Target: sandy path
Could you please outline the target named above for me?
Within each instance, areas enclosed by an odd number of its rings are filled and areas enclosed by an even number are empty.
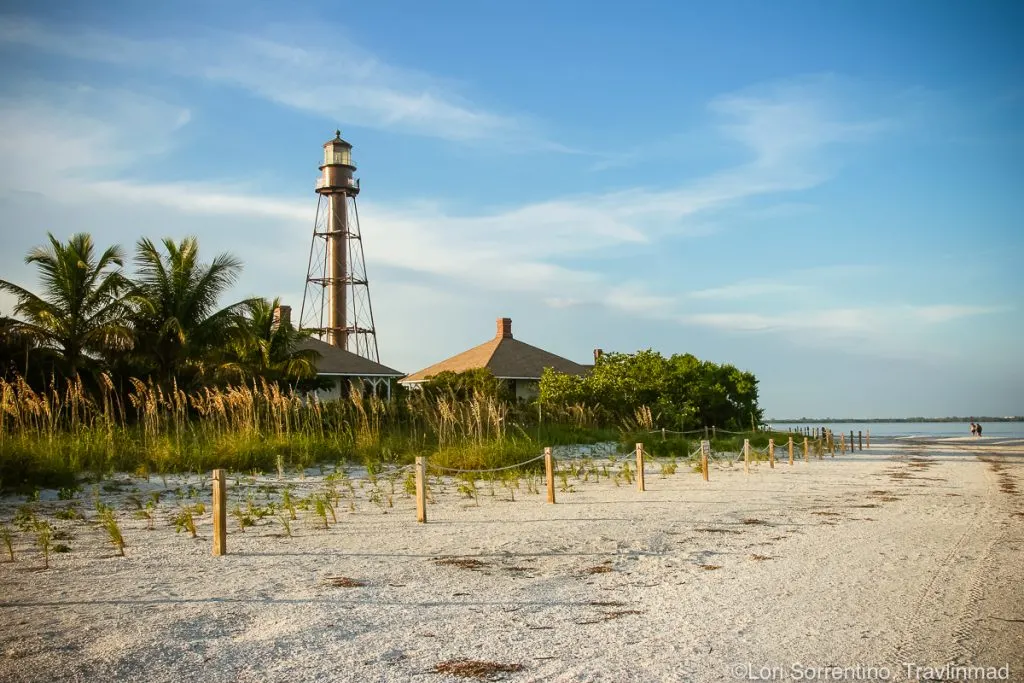
[[[483,484],[478,506],[457,494],[453,485],[436,491],[429,525],[415,525],[412,502],[398,491],[391,510],[367,503],[362,489],[355,513],[339,512],[339,523],[326,532],[299,521],[293,538],[280,537],[281,525],[267,521],[228,538],[232,556],[211,558],[208,518],[197,541],[174,533],[163,520],[153,532],[124,513],[128,558],[113,558],[97,529],[82,522],[58,522],[73,533],[71,553],[54,556],[53,568],[42,573],[27,534],[19,537],[19,562],[0,565],[0,680],[293,681],[457,680],[431,671],[436,664],[459,656],[524,666],[504,679],[568,681],[734,680],[734,669],[761,679],[793,680],[792,665],[886,667],[894,679],[906,679],[905,661],[937,667],[952,662],[1011,667],[1011,680],[1024,680],[1023,509],[1017,488],[1024,487],[1024,453],[902,446],[788,466],[715,469],[708,484],[683,468],[665,478],[649,471],[646,494],[624,484],[570,481],[574,489],[552,506],[522,489],[513,503],[499,486],[493,498]],[[435,563],[443,555],[482,562],[476,569]],[[327,584],[329,575],[366,581],[364,587],[342,588]],[[13,509],[7,500],[0,517],[10,519]],[[307,479],[296,486],[319,486],[319,479]]]

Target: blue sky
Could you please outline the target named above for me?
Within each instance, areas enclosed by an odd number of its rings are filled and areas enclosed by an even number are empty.
[[[316,203],[313,187],[322,144],[338,126],[354,145],[362,186],[360,213],[382,362],[410,372],[491,337],[496,316],[512,316],[516,337],[584,363],[596,347],[627,352],[647,348],[728,362],[757,373],[769,417],[1024,414],[1024,276],[1024,54],[1019,41],[1024,5],[1010,2],[805,2],[691,3],[518,2],[374,3],[62,3],[6,2],[0,17],[0,269],[6,279],[33,284],[22,256],[50,230],[62,237],[84,229],[103,244],[196,233],[208,255],[230,249],[247,263],[234,296],[279,296],[299,308]]]

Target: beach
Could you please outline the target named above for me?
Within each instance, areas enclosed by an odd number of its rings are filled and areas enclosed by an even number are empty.
[[[120,558],[96,523],[90,486],[76,495],[85,519],[52,519],[53,512],[70,506],[47,490],[33,509],[50,521],[71,552],[51,554],[47,571],[30,532],[15,533],[15,561],[0,563],[0,681],[455,681],[463,658],[495,665],[480,671],[500,681],[919,680],[943,666],[950,681],[960,665],[1006,670],[1009,680],[1024,680],[1024,443],[937,439],[926,441],[886,441],[861,452],[804,460],[799,448],[793,466],[780,447],[774,468],[759,460],[746,475],[741,461],[716,460],[707,483],[682,461],[674,474],[648,462],[644,493],[623,477],[601,476],[600,465],[615,473],[625,458],[592,457],[597,474],[560,477],[556,504],[545,503],[544,486],[479,483],[473,499],[454,480],[432,477],[427,524],[418,524],[400,471],[371,487],[362,471],[325,482],[326,473],[228,477],[231,505],[276,500],[287,484],[297,498],[332,484],[351,492],[324,527],[312,510],[298,511],[289,536],[275,513],[242,530],[229,516],[228,556],[212,557],[208,476],[138,479],[123,475],[97,492],[115,510],[128,547]],[[205,500],[205,513],[195,515],[197,538],[171,524],[178,509]],[[130,495],[142,499],[161,491],[153,526],[130,510]],[[0,518],[10,525],[25,497],[11,495],[0,500]]]

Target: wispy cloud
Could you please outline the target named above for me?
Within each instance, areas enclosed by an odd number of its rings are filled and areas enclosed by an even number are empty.
[[[1003,313],[1010,309],[1005,306],[979,306],[936,304],[932,305],[900,305],[797,310],[779,310],[775,312],[699,313],[682,316],[681,322],[731,333],[744,334],[779,334],[794,342],[807,345],[837,347],[858,353],[878,353],[893,357],[925,358],[949,355],[948,350],[928,339],[929,334],[958,319]]]
[[[81,85],[63,85],[38,83],[19,94],[0,97],[0,127],[5,133],[0,139],[0,189],[39,189],[55,179],[58,174],[70,174],[79,180],[82,173],[115,174],[128,166],[165,153],[171,148],[174,133],[189,122],[192,114],[188,108],[129,91],[98,89]]]
[[[729,285],[692,291],[687,294],[693,299],[742,300],[806,291],[804,287],[780,282],[766,281],[745,281]]]
[[[521,117],[497,113],[460,95],[456,86],[429,74],[385,63],[346,37],[332,33],[329,37],[310,26],[302,42],[224,32],[201,31],[190,36],[134,38],[88,28],[42,23],[26,18],[0,17],[0,44],[15,45],[77,59],[117,65],[122,68],[161,72],[211,81],[243,89],[271,101],[328,118],[337,122],[462,141],[525,138],[531,134]],[[565,149],[537,138],[536,145],[554,150]]]
[[[718,129],[755,152],[755,166],[777,170],[790,167],[797,162],[814,165],[825,146],[867,140],[892,125],[889,120],[853,118],[848,112],[848,96],[841,92],[843,84],[832,76],[815,76],[762,85],[718,97],[708,107],[721,117]]]

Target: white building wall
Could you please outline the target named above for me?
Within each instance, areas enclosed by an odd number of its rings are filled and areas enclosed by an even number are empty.
[[[330,377],[333,385],[328,389],[318,390],[318,396],[321,401],[331,401],[350,398],[351,386],[360,387],[364,396],[368,396],[374,391],[378,392],[377,395],[386,400],[390,399],[391,391],[388,378],[363,378],[348,376]]]
[[[527,380],[519,379],[514,381],[514,390],[516,399],[529,401],[535,399],[539,393],[539,381],[535,380]]]
[[[339,400],[342,396],[340,388],[344,379],[340,377],[331,377],[332,384],[331,387],[327,389],[318,390],[317,394],[320,401],[322,402]]]

